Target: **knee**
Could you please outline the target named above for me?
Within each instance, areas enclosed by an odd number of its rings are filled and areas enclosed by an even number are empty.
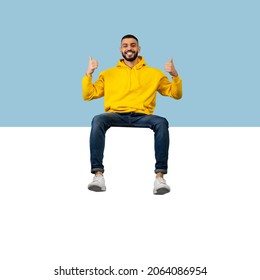
[[[93,117],[92,122],[91,124],[92,128],[103,127],[109,127],[109,123],[108,118],[106,115],[107,114],[99,114],[101,115],[97,115]]]
[[[169,126],[168,120],[165,118],[162,117],[158,118],[158,119],[156,123],[157,127],[162,128],[168,128]]]
[[[162,120],[162,125],[166,126],[164,127],[169,127],[169,124],[167,119],[166,118],[162,118],[161,122]]]
[[[153,124],[151,128],[154,132],[164,131],[164,132],[168,131],[169,125],[169,124],[166,118],[158,116],[155,116],[153,120]]]
[[[93,117],[91,125],[94,126],[98,125],[102,122],[102,118],[101,115],[97,115]]]

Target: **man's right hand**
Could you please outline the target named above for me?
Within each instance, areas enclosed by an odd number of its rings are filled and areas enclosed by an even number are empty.
[[[93,60],[91,56],[89,58],[89,63],[88,68],[86,74],[87,76],[91,76],[98,67],[98,62],[97,60]]]

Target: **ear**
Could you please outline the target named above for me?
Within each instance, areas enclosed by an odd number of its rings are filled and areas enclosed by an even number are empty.
[[[138,53],[142,52],[141,51],[141,46],[138,46]]]

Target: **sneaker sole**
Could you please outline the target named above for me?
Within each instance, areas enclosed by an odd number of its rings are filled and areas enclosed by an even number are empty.
[[[107,189],[103,189],[99,186],[93,185],[91,186],[89,186],[88,189],[92,191],[99,192],[103,192]]]
[[[167,188],[159,188],[161,189],[157,189],[156,192],[153,193],[156,195],[162,195],[170,192],[171,191]]]

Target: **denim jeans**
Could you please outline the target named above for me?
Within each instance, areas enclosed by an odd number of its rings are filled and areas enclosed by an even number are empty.
[[[105,113],[98,115],[93,118],[91,126],[90,141],[90,149],[91,171],[93,174],[98,171],[104,172],[103,159],[105,144],[105,135],[107,130],[111,127],[134,127],[149,128],[154,131],[154,138],[155,160],[156,160],[155,167],[155,173],[161,172],[165,175],[167,173],[168,163],[169,137],[169,126],[168,121],[164,118],[159,116],[130,112],[132,113]]]

